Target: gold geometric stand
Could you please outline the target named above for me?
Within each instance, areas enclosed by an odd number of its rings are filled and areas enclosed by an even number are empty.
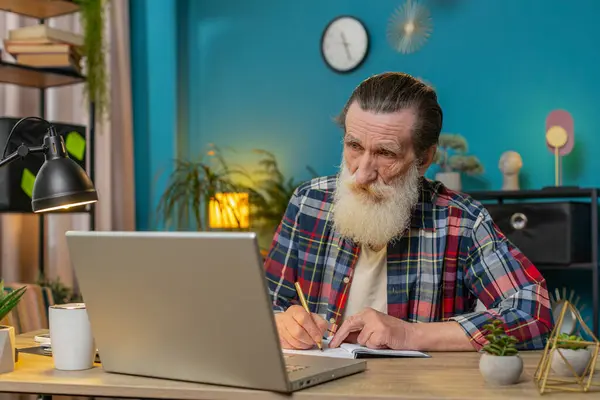
[[[600,348],[600,343],[595,336],[583,321],[578,311],[569,301],[565,301],[559,318],[546,344],[542,358],[538,365],[534,376],[534,380],[541,395],[550,390],[574,392],[586,392],[590,391],[590,387],[600,387],[600,383],[593,382],[594,374]],[[578,375],[574,368],[559,349],[556,344],[560,341],[561,344],[569,344],[577,346],[588,346],[588,350],[591,354],[590,360],[585,370],[581,376]],[[583,329],[594,341],[588,341],[561,339],[559,337],[566,312],[572,313],[576,316],[579,324]],[[551,365],[554,353],[556,350],[573,375],[573,377],[562,377],[552,376]]]

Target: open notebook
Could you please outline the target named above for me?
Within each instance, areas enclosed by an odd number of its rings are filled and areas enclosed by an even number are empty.
[[[389,358],[396,357],[419,358],[430,358],[431,356],[425,353],[419,351],[403,350],[379,349],[372,349],[355,344],[347,343],[343,343],[337,348],[330,348],[328,346],[330,339],[323,339],[323,352],[317,348],[308,350],[297,350],[283,349],[283,352],[287,354],[296,354],[320,356],[339,358]]]

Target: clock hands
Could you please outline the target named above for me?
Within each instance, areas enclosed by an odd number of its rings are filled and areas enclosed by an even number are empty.
[[[336,72],[345,73],[352,71],[358,68],[365,59],[369,51],[369,34],[363,23],[358,18],[347,16],[338,16],[329,22],[325,28],[321,36],[321,54],[324,59],[327,66]]]
[[[349,61],[350,60],[352,59],[351,56],[349,49],[349,43],[347,42],[345,34],[342,32],[341,31],[342,40],[343,46],[344,44],[345,50]]]

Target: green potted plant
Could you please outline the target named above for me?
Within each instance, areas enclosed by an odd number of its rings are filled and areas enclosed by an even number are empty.
[[[250,177],[250,174],[245,174],[251,182],[245,189],[249,194],[251,208],[250,213],[252,221],[252,229],[258,233],[263,254],[269,246],[273,238],[273,234],[281,221],[291,198],[295,190],[303,181],[297,180],[292,177],[286,178],[281,170],[275,155],[267,150],[257,149],[253,151],[260,155],[259,166],[258,170],[253,174],[256,178]],[[306,168],[313,178],[319,176],[311,167],[307,166]]]
[[[218,207],[226,207],[218,202],[217,193],[236,192],[248,193],[250,212],[251,229],[258,234],[260,247],[264,255],[271,242],[275,231],[285,212],[294,191],[303,181],[285,177],[274,154],[268,151],[259,149],[253,151],[260,156],[257,170],[250,172],[242,168],[233,168],[226,162],[219,148],[212,146],[199,161],[175,160],[175,167],[168,180],[167,187],[159,200],[158,211],[159,220],[168,228],[180,230],[211,230],[208,219],[211,201]],[[312,168],[307,167],[313,178],[318,175]]]
[[[58,304],[79,303],[84,302],[80,294],[74,292],[72,288],[66,285],[57,277],[54,279],[50,279],[44,276],[45,275],[40,275],[37,281],[37,284],[42,287],[46,287],[50,289],[52,293],[52,299],[54,304]]]
[[[14,370],[16,354],[15,347],[15,332],[13,326],[4,325],[0,325],[0,373],[10,372]],[[4,285],[4,281],[0,279],[0,322],[16,307],[27,289],[26,285],[15,290],[5,291]]]
[[[105,55],[107,51],[105,43],[105,18],[106,8],[110,0],[73,0],[79,7],[80,20],[83,30],[83,40],[82,55],[85,59],[86,68],[85,69],[86,80],[84,84],[85,94],[89,100],[93,102],[100,118],[105,116],[109,106],[108,81],[108,75],[106,65]]]
[[[523,362],[516,347],[517,338],[506,333],[500,320],[495,320],[491,323],[484,326],[488,333],[485,337],[489,343],[483,347],[483,353],[480,359],[479,367],[480,371],[486,382],[497,385],[509,385],[518,382],[523,370]]]
[[[438,147],[433,161],[441,168],[436,174],[435,179],[441,182],[450,189],[458,191],[462,190],[461,173],[476,175],[483,173],[484,169],[481,163],[477,157],[473,155],[467,155],[468,146],[465,138],[459,134],[453,134],[445,133],[440,135],[438,142]]]
[[[210,231],[209,220],[209,208],[211,200],[218,202],[217,193],[240,192],[242,187],[233,181],[234,171],[230,169],[227,163],[217,150],[208,150],[205,156],[196,161],[182,160],[175,160],[175,166],[168,179],[167,186],[159,201],[158,208],[158,216],[166,229]]]
[[[560,333],[556,339],[556,345],[552,342],[553,351],[551,365],[552,370],[557,374],[562,376],[573,377],[575,372],[580,377],[585,373],[591,359],[591,352],[587,350],[587,345],[582,337],[578,335],[571,335],[567,333]],[[564,361],[566,360],[569,365]]]

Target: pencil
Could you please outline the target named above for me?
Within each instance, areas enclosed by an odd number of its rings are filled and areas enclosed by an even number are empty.
[[[309,315],[311,317],[313,316],[312,315],[308,307],[308,305],[305,298],[300,286],[298,282],[295,283],[296,290],[301,302],[302,306]],[[323,351],[322,344],[319,342],[315,343],[321,351]]]

